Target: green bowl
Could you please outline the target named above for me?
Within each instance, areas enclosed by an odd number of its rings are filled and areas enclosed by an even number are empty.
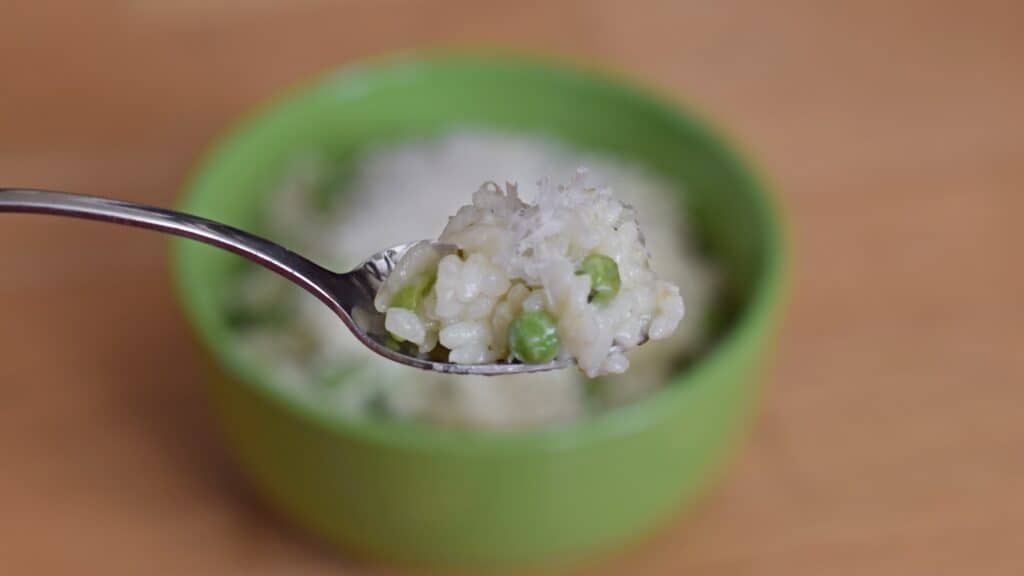
[[[728,314],[718,338],[701,359],[680,370],[664,388],[637,402],[563,426],[499,433],[436,428],[421,424],[335,419],[311,408],[273,384],[271,376],[235,353],[222,304],[238,262],[234,255],[184,240],[174,245],[174,269],[183,309],[215,362],[212,395],[226,438],[242,469],[274,507],[303,527],[345,550],[401,564],[425,567],[515,567],[576,561],[615,548],[666,521],[710,484],[749,424],[758,394],[756,379],[782,308],[784,251],[779,222],[763,186],[734,151],[693,116],[614,80],[583,71],[514,58],[432,57],[354,67],[322,77],[287,94],[244,121],[222,140],[194,173],[179,208],[245,228],[256,228],[270,183],[290,161],[314,148],[343,162],[366,145],[437,134],[466,125],[554,137],[575,146],[642,163],[680,185],[702,242],[727,279]]]

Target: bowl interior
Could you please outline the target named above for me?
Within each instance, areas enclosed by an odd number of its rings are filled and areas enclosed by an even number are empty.
[[[587,151],[618,157],[646,166],[678,186],[702,246],[725,277],[716,323],[719,343],[741,329],[745,319],[770,304],[778,270],[779,242],[771,210],[757,183],[736,157],[699,122],[626,86],[583,72],[513,59],[442,58],[396,62],[386,66],[350,69],[321,78],[284,96],[248,119],[213,151],[194,175],[181,209],[248,229],[256,229],[273,182],[292,162],[314,150],[344,164],[368,146],[443,133],[456,128],[477,127],[552,138]],[[231,254],[184,240],[176,245],[177,276],[183,304],[203,340],[230,369],[254,386],[266,386],[265,375],[238,359],[228,344],[231,334],[222,306],[239,259]]]

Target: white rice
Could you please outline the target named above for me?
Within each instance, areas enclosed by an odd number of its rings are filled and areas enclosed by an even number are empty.
[[[556,187],[546,178],[539,182],[536,200],[532,205],[521,200],[516,184],[485,183],[473,195],[472,203],[462,207],[449,220],[436,245],[421,243],[410,249],[378,291],[375,304],[378,311],[387,315],[385,325],[390,334],[418,345],[420,353],[429,353],[439,341],[451,362],[469,364],[514,360],[521,354],[505,338],[510,322],[525,306],[542,308],[552,321],[557,341],[534,361],[545,362],[553,357],[574,359],[581,370],[589,377],[625,372],[630,363],[623,353],[648,339],[668,339],[685,313],[678,287],[656,277],[633,208],[617,200],[609,188],[586,186],[586,171],[580,169],[568,185]],[[601,284],[605,297],[597,298],[585,266],[595,258],[606,262]],[[420,295],[394,303],[397,293]],[[439,253],[443,246],[457,247],[458,253]]]
[[[550,174],[552,181],[570,181],[579,166],[588,166],[590,181],[609,185],[620,199],[635,207],[653,263],[661,277],[678,286],[686,307],[686,317],[654,319],[647,329],[652,336],[664,336],[678,320],[678,330],[665,340],[649,343],[629,353],[630,372],[589,384],[575,371],[567,370],[509,377],[448,376],[415,370],[380,359],[363,348],[317,300],[260,268],[243,275],[232,305],[256,316],[275,306],[285,310],[281,323],[255,322],[238,330],[241,350],[273,371],[279,384],[330,412],[356,418],[378,413],[441,424],[489,428],[520,427],[564,422],[596,409],[628,402],[660,386],[677,358],[696,352],[704,337],[703,329],[714,291],[712,270],[692,249],[683,211],[671,186],[645,170],[603,157],[581,155],[554,143],[533,138],[467,131],[436,140],[404,143],[371,151],[359,159],[342,201],[327,210],[320,209],[314,193],[331,165],[313,156],[299,163],[282,182],[266,216],[267,233],[335,269],[346,270],[382,247],[434,237],[438,228],[483,181],[518,182],[524,200],[532,201],[526,185]],[[509,322],[515,310],[543,306],[543,301],[528,290],[512,293],[489,269],[487,260],[467,260],[451,271],[452,290],[466,290],[469,283],[485,298],[458,297],[440,307],[460,301],[459,320],[433,332],[416,314],[388,313],[388,329],[427,350],[439,343],[459,353],[452,361],[487,362],[505,345],[501,322]],[[626,369],[624,357],[602,358],[600,370],[612,372]],[[499,292],[506,297],[500,303],[472,304]],[[467,283],[459,274],[470,274],[479,281]]]

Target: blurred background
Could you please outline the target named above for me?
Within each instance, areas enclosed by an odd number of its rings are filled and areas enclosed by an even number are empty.
[[[321,0],[141,0],[78,2],[0,0],[0,184],[71,190],[169,206],[200,151],[233,120],[286,85],[356,59],[432,47],[496,47],[613,67],[708,112],[739,139],[777,183],[797,249],[793,297],[774,373],[753,437],[722,484],[685,520],[584,571],[595,574],[861,574],[1020,573],[1024,519],[1022,435],[1024,310],[1021,153],[1024,37],[1022,5],[1007,1],[718,2]],[[0,375],[7,397],[0,407],[0,572],[12,574],[120,573],[387,574],[322,548],[257,505],[222,452],[203,394],[204,360],[193,344],[170,291],[163,237],[87,223],[4,216],[0,231]]]

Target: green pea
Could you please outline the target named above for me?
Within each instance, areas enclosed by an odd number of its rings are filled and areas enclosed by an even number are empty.
[[[513,355],[526,363],[533,364],[545,363],[554,359],[560,348],[560,340],[557,334],[555,320],[547,313],[543,311],[533,311],[523,313],[510,323],[508,330],[508,342]]]
[[[391,307],[407,309],[411,311],[416,311],[423,297],[433,285],[435,278],[433,275],[424,275],[416,276],[398,290],[392,298],[390,305]]]
[[[618,294],[621,284],[620,276],[616,262],[610,257],[598,254],[594,254],[587,257],[582,261],[580,274],[588,275],[591,280],[591,291],[589,297],[589,301],[599,304],[607,304]]]

